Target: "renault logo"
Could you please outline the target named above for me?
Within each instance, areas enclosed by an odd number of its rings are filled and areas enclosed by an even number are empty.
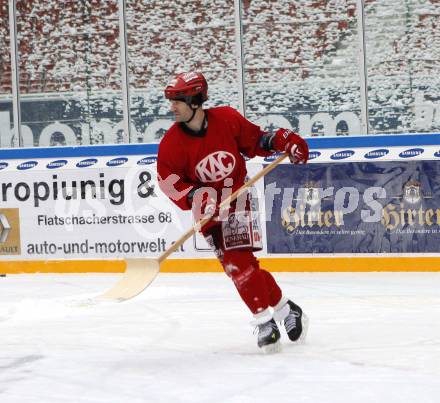
[[[11,227],[7,219],[6,215],[0,213],[0,243],[3,243],[7,240]]]
[[[18,208],[0,208],[0,257],[3,255],[21,255],[20,225],[20,217]]]

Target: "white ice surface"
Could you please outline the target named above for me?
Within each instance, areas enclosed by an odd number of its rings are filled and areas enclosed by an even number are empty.
[[[257,349],[248,313],[225,274],[160,274],[153,284],[136,299],[123,303],[93,303],[89,298],[106,290],[117,280],[116,275],[12,275],[0,279],[0,403],[77,403],[81,402],[124,403],[138,402],[263,403],[364,403],[383,402],[440,403],[440,273],[299,273],[275,274],[285,293],[303,307],[311,321],[306,345],[291,345],[282,334],[283,352],[267,356]]]

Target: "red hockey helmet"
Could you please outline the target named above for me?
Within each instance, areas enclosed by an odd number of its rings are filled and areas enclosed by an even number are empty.
[[[180,73],[165,87],[165,98],[171,100],[184,100],[188,105],[195,104],[200,105],[208,99],[208,85],[206,80],[202,73],[190,71],[192,72]]]

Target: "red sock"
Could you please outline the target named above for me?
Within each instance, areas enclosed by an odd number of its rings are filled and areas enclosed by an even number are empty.
[[[232,279],[241,297],[253,314],[259,313],[268,307],[276,305],[281,297],[281,291],[275,280],[271,274],[260,268],[258,261],[250,250],[233,250],[224,252],[223,263],[224,270]]]

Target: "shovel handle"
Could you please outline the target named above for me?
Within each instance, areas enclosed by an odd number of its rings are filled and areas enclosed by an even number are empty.
[[[259,172],[228,197],[220,203],[219,208],[221,209],[234,201],[250,187],[267,174],[271,171],[285,159],[289,155],[285,152],[272,162],[265,167]],[[201,228],[210,221],[214,217],[210,216],[206,216],[200,220],[174,243],[161,255],[158,258],[159,264],[163,261],[171,254],[175,251],[188,239],[195,234],[195,232]]]

